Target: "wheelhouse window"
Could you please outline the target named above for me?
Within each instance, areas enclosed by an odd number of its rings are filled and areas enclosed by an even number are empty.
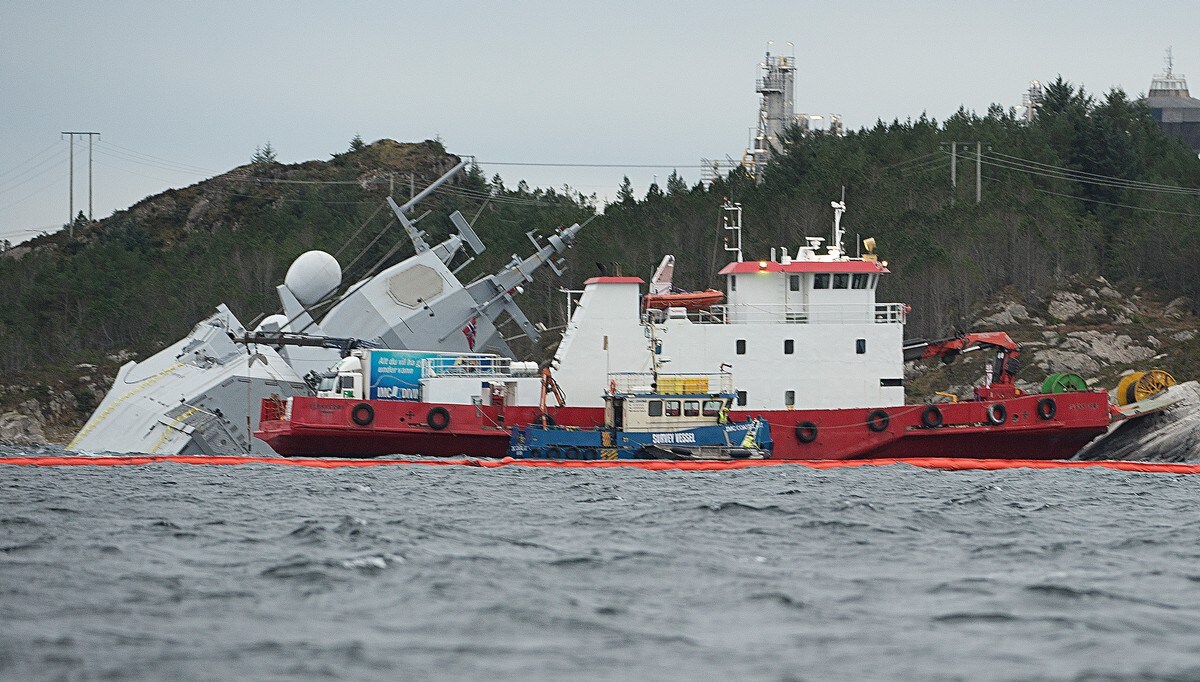
[[[729,278],[730,287],[730,291],[737,291],[737,279],[736,275],[731,275]]]
[[[665,412],[666,416],[676,417],[680,415],[681,410],[680,405],[680,401],[674,400],[665,401]]]
[[[707,400],[703,402],[702,415],[706,417],[719,416],[723,401],[721,400]]]
[[[877,284],[878,276],[877,274],[871,274],[870,279],[869,288],[875,289]]]
[[[856,340],[855,346],[857,354],[866,354],[866,339],[860,338]]]
[[[826,289],[830,288],[830,274],[826,273],[819,273],[814,275],[814,289]]]
[[[789,275],[789,291],[796,292],[800,291],[800,287],[801,279],[800,275]]]
[[[738,406],[743,406],[747,405],[748,397],[746,391],[742,390],[736,392],[736,401]]]
[[[854,274],[852,278],[852,289],[867,289],[869,285],[870,275],[863,273],[858,274]]]
[[[785,355],[789,355],[794,353],[794,339],[785,339],[783,343],[783,351]]]
[[[663,405],[661,400],[652,400],[648,402],[648,416],[655,417],[663,416]]]
[[[342,375],[339,379],[339,390],[350,390],[354,388],[354,377],[351,375]]]
[[[790,408],[794,406],[795,402],[795,390],[787,390],[784,397],[785,406]]]
[[[746,352],[746,340],[742,339],[738,339],[736,342],[736,354],[740,355],[744,355]]]
[[[847,289],[849,286],[849,273],[837,273],[833,275],[833,289]]]
[[[683,415],[686,417],[693,417],[700,416],[700,401],[692,401],[684,401],[683,406]]]

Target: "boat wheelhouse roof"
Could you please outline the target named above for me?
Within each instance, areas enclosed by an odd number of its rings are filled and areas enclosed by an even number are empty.
[[[743,261],[730,263],[717,274],[722,275],[740,274],[764,272],[806,273],[889,273],[889,270],[878,262],[859,260],[796,260],[786,263],[767,260],[761,261]]]

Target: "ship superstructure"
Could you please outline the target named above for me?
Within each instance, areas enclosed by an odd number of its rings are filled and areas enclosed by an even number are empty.
[[[573,315],[552,363],[558,381],[575,405],[600,406],[606,372],[648,371],[652,359],[645,343],[646,325],[653,325],[658,342],[653,352],[669,363],[670,372],[693,373],[728,367],[738,388],[736,408],[751,410],[819,409],[900,405],[904,402],[902,353],[905,306],[898,303],[876,303],[875,292],[886,266],[870,253],[866,259],[847,257],[842,247],[840,221],[846,206],[837,201],[831,246],[818,253],[824,238],[810,238],[791,255],[785,246],[771,260],[735,260],[721,270],[727,303],[696,311],[678,307],[639,315],[641,279],[634,277],[599,277],[588,280],[575,308],[587,313]],[[723,208],[733,225],[740,228],[740,207],[727,202]]]

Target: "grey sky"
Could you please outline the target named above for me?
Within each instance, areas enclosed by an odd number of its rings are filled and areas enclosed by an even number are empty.
[[[511,187],[522,178],[537,186],[570,184],[581,191],[611,197],[626,173],[642,192],[656,174],[662,183],[670,169],[577,169],[487,166],[486,161],[677,164],[688,182],[696,182],[700,157],[740,156],[758,109],[753,80],[769,39],[778,54],[794,49],[798,60],[796,107],[799,111],[842,114],[849,129],[923,113],[942,120],[962,105],[982,112],[992,101],[1015,106],[1030,79],[1050,80],[1058,74],[1097,93],[1119,85],[1133,96],[1146,90],[1152,75],[1162,70],[1164,49],[1173,44],[1177,73],[1200,75],[1200,46],[1193,40],[1200,14],[1198,2],[727,2],[422,2],[418,3],[151,1],[70,3],[2,1],[0,11],[0,238],[23,239],[27,230],[58,229],[67,219],[67,144],[59,130],[94,130],[103,134],[95,156],[95,215],[100,218],[166,188],[184,186],[248,161],[256,146],[270,141],[284,163],[323,158],[346,149],[351,136],[417,141],[439,135],[452,153],[477,155],[488,175],[499,171]],[[87,211],[86,144],[76,143],[75,207]]]

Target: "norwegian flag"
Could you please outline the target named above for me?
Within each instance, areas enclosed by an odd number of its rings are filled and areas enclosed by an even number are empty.
[[[467,341],[469,350],[474,350],[477,328],[476,324],[477,320],[477,316],[473,316],[462,331]]]

